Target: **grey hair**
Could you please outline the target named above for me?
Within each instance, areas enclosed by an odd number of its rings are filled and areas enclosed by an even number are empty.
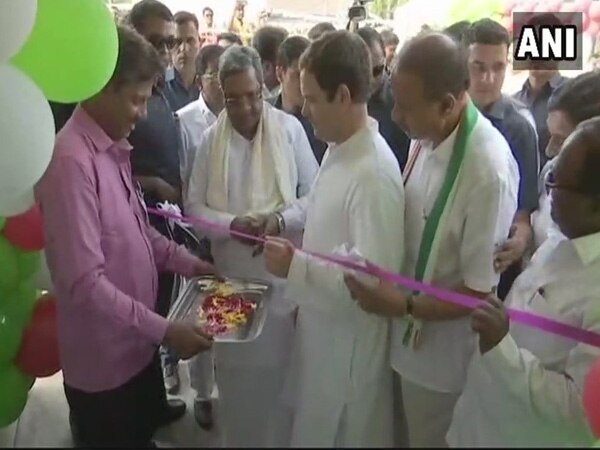
[[[231,76],[247,70],[253,67],[258,82],[262,87],[264,78],[261,59],[258,53],[254,48],[236,45],[233,45],[224,52],[220,58],[219,63],[219,79],[221,86],[223,86],[225,79]]]

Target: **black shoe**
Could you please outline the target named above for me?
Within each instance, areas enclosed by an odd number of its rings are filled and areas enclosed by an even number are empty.
[[[195,399],[194,404],[194,413],[195,419],[198,425],[204,430],[208,431],[212,429],[214,424],[213,417],[212,408],[212,404],[210,400]]]
[[[179,399],[169,399],[166,406],[163,411],[163,417],[161,418],[159,426],[165,426],[170,424],[180,419],[184,416],[186,410],[186,406],[185,402]]]

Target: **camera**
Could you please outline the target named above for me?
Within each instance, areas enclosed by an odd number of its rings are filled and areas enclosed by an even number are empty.
[[[350,7],[348,11],[348,19],[352,21],[362,21],[366,20],[367,16],[366,6],[365,6],[368,2],[372,2],[374,0],[354,0],[353,4]]]

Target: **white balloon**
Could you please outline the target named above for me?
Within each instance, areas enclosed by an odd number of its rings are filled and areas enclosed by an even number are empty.
[[[29,189],[22,193],[14,195],[7,195],[3,192],[0,191],[0,217],[12,217],[23,213],[29,210],[34,205],[34,194],[32,189]]]
[[[4,64],[0,66],[0,108],[3,112],[0,116],[0,196],[9,199],[14,198],[31,189],[44,173],[51,159],[54,144],[55,130],[53,115],[49,105],[41,90],[37,86],[28,76],[12,66]]]
[[[29,36],[33,28],[35,22],[37,9],[37,0],[0,0],[0,29],[2,37],[0,40],[0,63],[6,62],[20,50]]]

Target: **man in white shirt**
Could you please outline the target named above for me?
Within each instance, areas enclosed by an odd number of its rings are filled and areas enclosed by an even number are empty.
[[[573,79],[565,80],[562,85],[558,87],[548,102],[548,114],[547,123],[549,138],[548,144],[545,150],[546,156],[550,158],[540,175],[540,209],[533,214],[532,221],[534,232],[534,248],[538,249],[547,237],[556,231],[556,226],[550,216],[550,198],[544,184],[545,177],[551,169],[563,143],[579,123],[590,118],[600,115],[600,72],[587,72]]]
[[[183,192],[185,193],[188,187],[195,154],[205,131],[215,122],[224,105],[223,95],[218,80],[218,69],[219,59],[225,49],[216,45],[207,45],[201,49],[196,60],[196,75],[195,82],[201,91],[198,99],[177,111],[180,127],[182,144],[180,148],[180,167]],[[211,395],[214,383],[214,376],[212,352],[208,352],[195,358],[189,363],[191,387],[197,392],[194,403],[194,414],[197,422],[203,429],[210,429],[212,425],[212,412]],[[208,243],[204,239],[201,243],[201,250],[209,256],[210,252]]]
[[[394,271],[400,271],[403,253],[404,194],[399,167],[393,153],[378,131],[377,123],[368,117],[367,106],[372,69],[368,49],[360,37],[345,31],[330,32],[311,44],[300,60],[302,94],[305,100],[303,113],[313,123],[317,138],[331,143],[324,157],[319,174],[310,195],[302,246],[304,250],[352,255],[360,259],[366,258]],[[271,273],[288,280],[288,293],[299,305],[295,346],[285,397],[294,411],[291,445],[303,447],[390,447],[392,443],[392,375],[389,365],[389,320],[361,311],[344,285],[343,270],[294,249],[293,243],[273,237],[265,247],[267,267]]]
[[[224,107],[223,94],[219,85],[218,74],[219,58],[226,49],[216,45],[208,45],[201,49],[196,60],[196,82],[200,90],[199,98],[177,111],[177,117],[179,117],[182,140],[180,159],[180,169],[184,192],[188,185],[195,155],[203,134],[210,126],[216,122],[218,116]]]
[[[600,357],[600,348],[567,339],[516,323],[510,323],[502,303],[494,299],[472,312],[472,327],[479,335],[479,351],[475,352],[469,368],[466,386],[457,404],[448,436],[449,445],[455,447],[589,447],[594,438],[586,422],[581,396],[585,375]],[[597,176],[600,171],[600,118],[594,118],[580,124],[564,144],[563,148],[546,180],[552,196],[552,216],[561,232],[550,236],[536,252],[529,267],[517,280],[506,301],[506,306],[550,318],[589,331],[600,332],[600,315],[597,310],[600,292],[600,180]]]
[[[493,264],[495,246],[506,238],[517,207],[518,169],[509,147],[502,135],[474,106],[467,93],[469,79],[465,49],[446,35],[431,33],[414,38],[400,52],[393,74],[394,118],[413,140],[404,174],[406,197],[406,254],[404,273],[422,281],[484,299],[494,289],[499,279]],[[467,364],[473,352],[475,338],[469,326],[467,310],[419,293],[404,292],[383,281],[376,287],[370,287],[349,276],[347,284],[362,307],[368,311],[397,318],[393,324],[391,358],[393,368],[401,380],[401,391],[411,447],[443,447],[455,403],[464,385]]]
[[[262,98],[262,68],[259,56],[253,48],[234,46],[227,49],[220,59],[219,78],[225,101],[225,111],[202,137],[194,163],[185,204],[188,213],[221,225],[224,229],[254,235],[283,233],[297,241],[304,226],[304,212],[294,207],[294,201],[305,196],[313,183],[318,167],[304,131],[297,119],[270,106]],[[213,229],[197,229],[199,233],[210,238],[215,265],[223,276],[264,279],[272,283],[273,289],[268,305],[268,315],[262,334],[253,342],[241,344],[215,344],[216,375],[219,392],[219,408],[226,446],[239,447],[284,446],[290,439],[285,433],[284,414],[278,409],[280,392],[291,347],[295,307],[284,295],[284,283],[269,275],[256,251],[256,242]]]

